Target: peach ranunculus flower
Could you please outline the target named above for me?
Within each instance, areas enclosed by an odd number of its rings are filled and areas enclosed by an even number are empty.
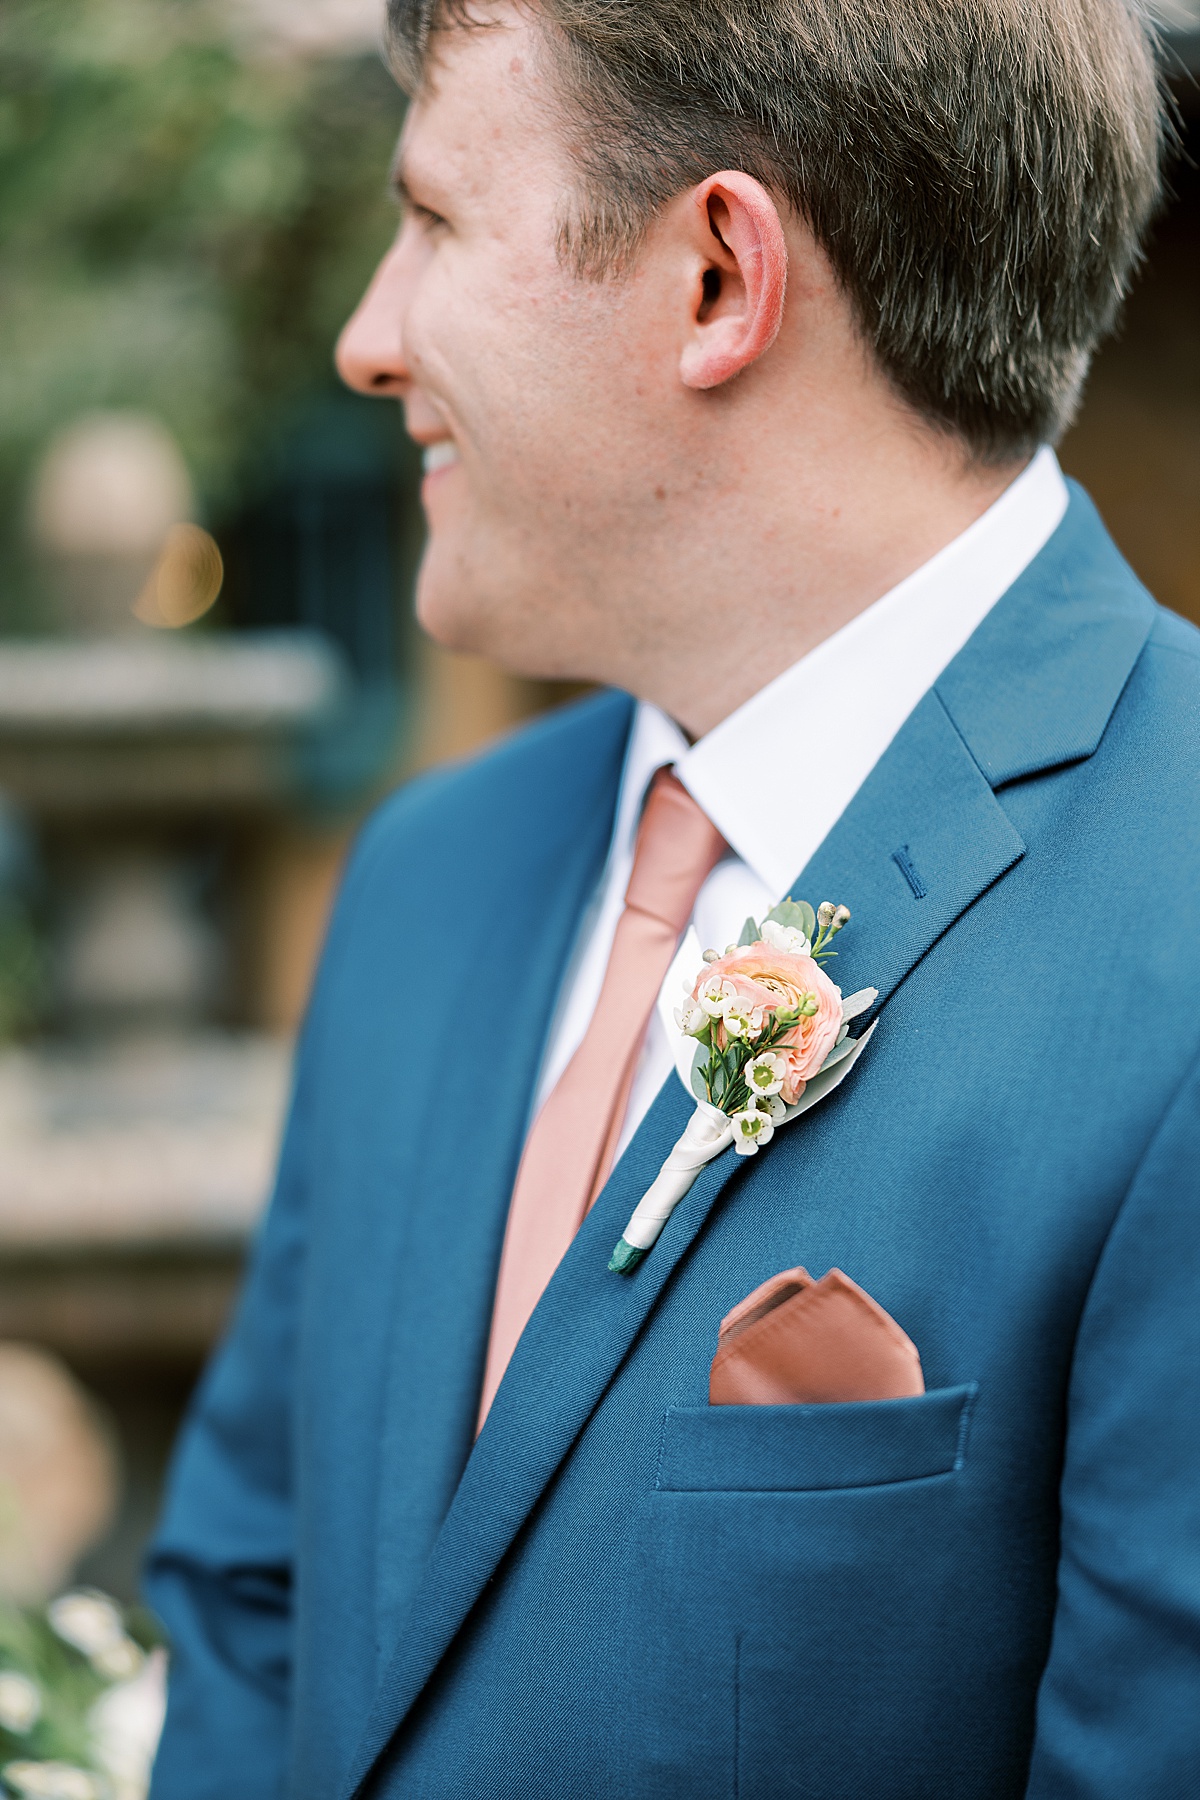
[[[737,948],[706,965],[693,987],[692,999],[713,1018],[713,1038],[722,1050],[730,1038],[757,1034],[756,1028],[774,1011],[803,1009],[797,1025],[771,1049],[787,1059],[788,1069],[780,1095],[785,1104],[794,1105],[836,1044],[843,1020],[841,992],[811,956],[788,953],[761,941]]]

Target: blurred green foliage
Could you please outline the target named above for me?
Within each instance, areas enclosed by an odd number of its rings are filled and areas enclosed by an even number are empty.
[[[230,34],[238,11],[219,0],[2,0],[0,30],[0,618],[19,615],[23,503],[30,475],[51,433],[83,410],[116,406],[150,410],[176,434],[209,509],[232,505],[288,408],[331,382],[332,342],[395,226],[385,173],[404,102],[378,56],[289,56]]]
[[[0,1045],[31,1030],[40,1022],[49,1000],[51,975],[49,955],[45,939],[27,908],[8,896],[0,896]]]
[[[41,1714],[27,1732],[17,1732],[0,1724],[0,1762],[6,1763],[20,1755],[60,1759],[90,1767],[92,1762],[87,1713],[107,1685],[79,1652],[64,1643],[53,1633],[42,1612],[0,1602],[0,1668],[16,1672],[35,1684],[41,1701]]]
[[[86,1770],[98,1767],[90,1711],[118,1678],[54,1630],[46,1608],[20,1607],[0,1597],[0,1678],[16,1676],[36,1694],[29,1719],[16,1723],[9,1706],[0,1705],[0,1770],[20,1760],[63,1762]],[[124,1610],[106,1596],[85,1589],[75,1597],[112,1615],[125,1637],[134,1664],[126,1673],[135,1674],[141,1658],[163,1640],[154,1620],[139,1608]],[[9,1793],[11,1784],[5,1781],[2,1792]]]

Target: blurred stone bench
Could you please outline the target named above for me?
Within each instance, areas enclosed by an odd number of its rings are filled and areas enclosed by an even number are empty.
[[[210,1032],[6,1051],[0,1063],[0,1338],[37,1342],[77,1361],[149,1358],[193,1363],[205,1354],[225,1321],[247,1244],[269,1193],[289,1078],[290,1043],[273,1037]]]

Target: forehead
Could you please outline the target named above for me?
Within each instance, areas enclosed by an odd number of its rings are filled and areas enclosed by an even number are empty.
[[[557,129],[545,40],[526,14],[508,6],[492,9],[478,25],[449,25],[438,30],[431,43],[425,82],[410,104],[397,155],[397,177],[418,199],[426,199],[425,189],[468,200],[488,192],[498,180],[536,183],[548,177],[561,184],[567,158]]]

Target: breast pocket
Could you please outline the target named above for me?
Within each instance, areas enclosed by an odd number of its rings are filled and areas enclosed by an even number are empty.
[[[711,1745],[712,1791],[752,1800],[851,1800],[870,1794],[906,1800],[944,1792],[962,1800],[996,1799],[962,1774],[962,1753],[945,1741],[958,1714],[943,1704],[974,1641],[970,1600],[979,1570],[979,1483],[967,1479],[970,1430],[978,1389],[973,1383],[887,1401],[804,1405],[675,1407],[665,1412],[654,1488],[648,1495],[639,1550],[639,1590],[654,1626],[647,1638],[665,1646],[654,1679],[695,1741]]]
[[[811,1492],[875,1487],[955,1473],[963,1466],[977,1384],[971,1383],[901,1399],[840,1404],[671,1408],[665,1416],[655,1487],[662,1492],[729,1493]]]

